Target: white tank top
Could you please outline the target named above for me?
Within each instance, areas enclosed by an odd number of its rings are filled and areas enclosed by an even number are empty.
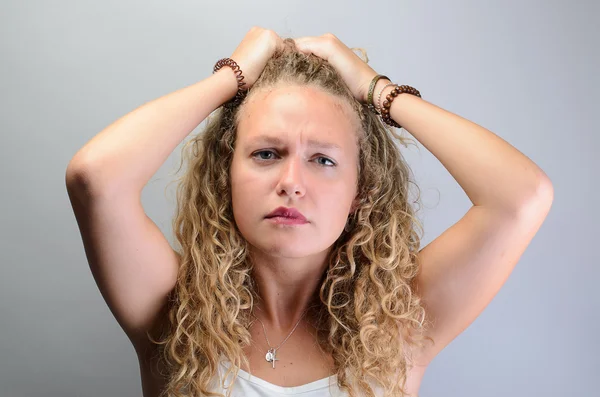
[[[303,397],[348,397],[347,393],[340,390],[337,385],[337,375],[333,375],[307,384],[293,387],[286,387],[278,386],[256,377],[239,368],[237,380],[231,385],[232,391],[231,397],[271,397],[292,396],[297,395]],[[222,379],[230,366],[229,361],[223,360],[219,368],[219,378]],[[219,383],[213,381],[213,387],[211,391],[222,393],[226,396],[226,389],[222,388]],[[230,373],[224,384],[227,386],[231,381],[231,376],[234,375]],[[381,390],[375,387],[376,396],[382,396]]]

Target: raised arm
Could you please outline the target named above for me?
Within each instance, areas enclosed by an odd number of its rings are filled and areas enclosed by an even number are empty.
[[[145,104],[114,122],[88,142],[72,159],[66,171],[66,183],[69,196],[80,231],[89,265],[101,293],[114,316],[133,344],[139,355],[147,346],[146,332],[158,321],[168,294],[175,286],[179,258],[157,226],[145,213],[141,203],[142,189],[171,153],[196,126],[220,105],[234,96],[237,89],[237,81],[232,69],[225,67],[208,78]]]

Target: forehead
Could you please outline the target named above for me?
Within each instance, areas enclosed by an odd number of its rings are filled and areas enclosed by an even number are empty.
[[[293,140],[308,141],[316,139],[330,141],[345,147],[344,142],[351,144],[356,140],[356,121],[350,106],[342,100],[315,87],[297,86],[282,86],[258,92],[247,102],[240,116],[238,128],[238,139],[242,141],[248,141],[265,134],[272,134],[283,140]]]

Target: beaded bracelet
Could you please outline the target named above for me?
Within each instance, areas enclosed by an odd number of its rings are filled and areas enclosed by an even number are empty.
[[[402,128],[399,124],[394,121],[390,116],[390,108],[391,104],[396,96],[402,93],[406,93],[421,97],[419,91],[412,87],[407,85],[403,85],[399,86],[396,85],[388,95],[386,95],[386,99],[383,103],[381,109],[381,116],[383,121],[387,124],[394,127],[398,128]]]
[[[403,85],[399,86],[394,84],[394,89],[388,94],[379,111],[373,103],[373,92],[377,81],[381,78],[385,78],[391,81],[388,77],[378,74],[372,79],[367,96],[367,107],[381,116],[383,122],[391,126],[398,128],[403,128],[392,119],[389,114],[390,107],[392,102],[397,95],[401,93],[407,93],[421,97],[419,91],[412,87],[407,85]]]
[[[375,109],[378,115],[381,115],[381,111],[379,106],[378,108],[377,105],[381,103],[381,95],[386,88],[390,86],[395,86],[395,84],[393,83],[388,83],[381,89],[378,95],[377,100],[374,104]]]

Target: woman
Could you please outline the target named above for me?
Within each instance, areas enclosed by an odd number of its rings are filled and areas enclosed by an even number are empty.
[[[401,93],[333,35],[283,40],[270,30],[253,27],[227,62],[218,62],[211,77],[142,106],[106,128],[76,154],[67,169],[67,186],[93,275],[111,311],[134,345],[140,362],[144,396],[259,395],[301,394],[305,397],[333,395],[416,396],[423,373],[433,358],[477,317],[499,290],[550,210],[553,194],[549,178],[533,162],[490,131],[421,99],[416,89]],[[388,126],[404,127],[442,162],[474,204],[463,218],[423,249],[409,195],[410,172],[393,140],[405,141]],[[180,181],[174,232],[181,249],[174,251],[155,224],[146,216],[140,202],[142,188],[182,140],[216,108],[203,133],[190,139],[185,151],[188,167]]]

